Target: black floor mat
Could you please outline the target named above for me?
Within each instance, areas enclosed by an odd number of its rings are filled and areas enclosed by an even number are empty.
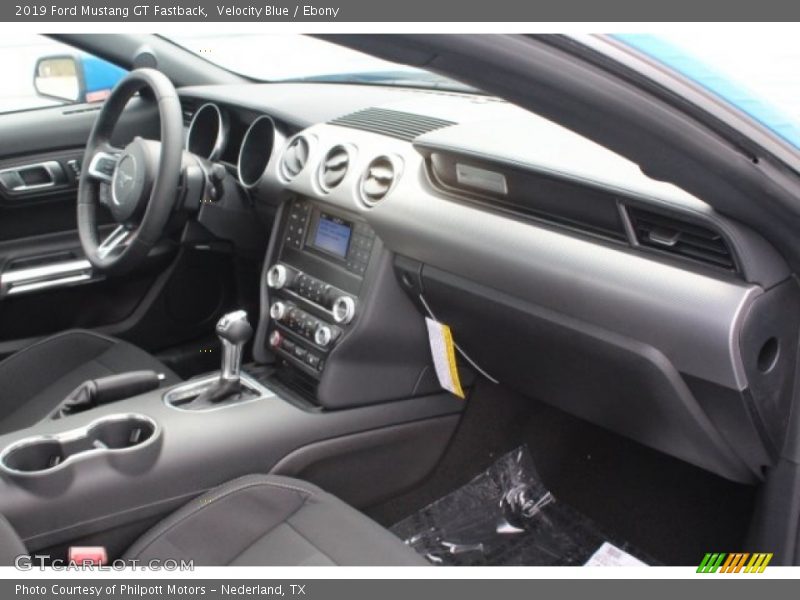
[[[592,520],[614,538],[624,540],[667,565],[697,565],[706,552],[722,549],[742,549],[754,502],[755,488],[734,483],[566,414],[540,402],[523,398],[500,387],[482,383],[472,392],[462,423],[441,463],[427,481],[414,490],[368,511],[371,516],[386,526],[391,526],[468,482],[488,467],[501,455],[520,445],[527,445],[542,481],[555,496]]]

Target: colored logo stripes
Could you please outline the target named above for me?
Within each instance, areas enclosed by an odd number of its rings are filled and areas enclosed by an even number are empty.
[[[697,569],[697,573],[763,573],[773,556],[773,553],[706,553],[702,561]]]

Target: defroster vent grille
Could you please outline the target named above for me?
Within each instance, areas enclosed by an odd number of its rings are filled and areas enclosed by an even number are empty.
[[[452,121],[400,111],[375,108],[368,108],[331,120],[330,124],[376,133],[407,141],[411,141],[423,134],[456,124]]]

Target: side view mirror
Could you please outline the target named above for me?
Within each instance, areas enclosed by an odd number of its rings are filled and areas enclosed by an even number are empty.
[[[34,86],[38,94],[50,98],[54,98],[70,102],[78,102],[82,95],[81,82],[78,73],[79,68],[76,58],[69,56],[53,56],[39,59],[36,64],[34,78]]]
[[[70,103],[101,102],[106,99],[115,85],[128,72],[107,61],[88,55],[58,55],[41,57],[36,64],[34,74],[34,87],[39,95],[64,101]]]

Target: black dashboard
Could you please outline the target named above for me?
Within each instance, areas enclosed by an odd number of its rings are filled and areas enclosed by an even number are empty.
[[[277,211],[261,283],[261,312],[254,354],[261,361],[277,360],[284,384],[327,410],[424,394],[438,386],[431,372],[423,317],[432,314],[451,325],[457,340],[473,360],[504,384],[731,479],[757,480],[782,442],[792,383],[788,376],[796,356],[793,328],[800,302],[785,262],[759,234],[717,213],[700,200],[671,185],[648,178],[634,164],[561,127],[497,99],[474,95],[366,86],[298,83],[185,88],[181,90],[189,151],[227,166],[252,202]]]

